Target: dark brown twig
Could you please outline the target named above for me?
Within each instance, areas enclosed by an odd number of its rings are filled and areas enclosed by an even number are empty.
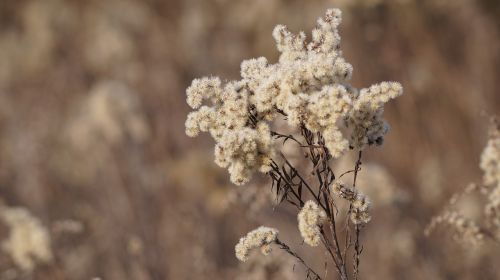
[[[290,247],[278,239],[274,242],[281,247],[279,248],[285,251],[290,255],[297,259],[306,269],[306,273],[307,279],[320,280],[322,279],[311,267],[307,265],[303,259],[296,253],[290,249]]]
[[[359,273],[360,257],[362,251],[362,247],[360,244],[360,225],[356,224],[355,227],[355,236],[354,247],[355,251],[354,260],[354,272],[353,270],[354,279],[357,280],[358,278]],[[358,172],[359,172],[361,163],[362,151],[359,151],[358,156],[358,158],[356,162],[354,170],[353,187],[354,188],[356,187],[356,183]],[[352,205],[351,204],[350,210],[349,213],[352,209]]]

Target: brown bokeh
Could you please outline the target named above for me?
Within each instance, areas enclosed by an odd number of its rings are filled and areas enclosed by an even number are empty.
[[[277,23],[287,24],[292,31],[310,30],[327,7],[338,7],[343,10],[342,45],[345,57],[354,66],[353,85],[361,87],[385,80],[401,81],[405,89],[404,95],[386,106],[386,116],[392,128],[383,146],[369,151],[364,183],[376,185],[373,219],[363,237],[364,249],[361,270],[364,279],[495,279],[500,273],[498,247],[471,248],[451,242],[446,234],[424,237],[423,228],[451,195],[469,182],[480,180],[479,155],[486,141],[489,115],[500,113],[500,3],[495,0],[403,0],[393,1],[371,0],[314,1],[284,0],[149,0],[65,1],[64,0],[0,1],[0,196],[4,205],[25,207],[50,230],[54,260],[29,272],[20,271],[3,252],[0,258],[0,279],[227,279],[286,279],[294,264],[278,253],[256,263],[240,265],[234,257],[233,246],[241,235],[261,223],[274,226],[320,269],[324,261],[312,258],[313,254],[300,245],[295,216],[286,209],[275,209],[259,194],[268,191],[268,181],[256,179],[249,187],[230,186],[226,172],[212,162],[212,142],[206,135],[192,140],[184,134],[184,120],[189,109],[185,102],[185,89],[193,78],[217,74],[228,79],[238,78],[241,60],[266,55],[272,62],[278,58],[270,32]],[[84,225],[79,232],[58,232],[56,224],[67,219]],[[299,268],[292,274],[302,280]],[[2,238],[9,230],[1,226]]]

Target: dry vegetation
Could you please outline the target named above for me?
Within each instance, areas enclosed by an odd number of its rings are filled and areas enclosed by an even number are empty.
[[[233,79],[238,77],[240,61],[262,55],[274,63],[278,60],[270,30],[278,23],[286,23],[292,31],[311,30],[314,20],[331,6],[343,9],[342,46],[344,57],[354,66],[353,85],[368,85],[383,80],[397,80],[405,87],[405,95],[393,101],[384,113],[393,128],[382,146],[364,154],[357,185],[373,200],[372,221],[364,228],[361,279],[498,279],[500,258],[498,245],[473,246],[457,244],[446,231],[424,236],[424,228],[468,182],[481,182],[480,155],[488,140],[489,116],[500,112],[500,5],[494,0],[305,1],[265,0],[248,1],[208,0],[164,1],[113,0],[105,1],[22,0],[0,2],[0,236],[0,279],[219,279],[303,279],[303,269],[283,252],[273,251],[272,258],[251,258],[241,265],[234,257],[234,247],[243,233],[264,224],[279,228],[282,239],[300,244],[295,212],[286,207],[275,208],[268,191],[270,182],[256,178],[242,188],[231,185],[226,171],[214,165],[209,136],[190,139],[184,135],[185,116],[190,110],[185,104],[185,91],[192,79],[208,73]],[[473,195],[462,198],[457,207],[472,220],[480,218],[486,203]],[[293,248],[319,271],[324,267],[323,251],[299,245]],[[340,170],[351,170],[356,155],[349,155],[333,166]]]

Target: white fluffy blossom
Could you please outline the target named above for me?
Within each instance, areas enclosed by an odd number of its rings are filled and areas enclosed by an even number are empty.
[[[371,217],[369,213],[369,208],[370,210],[371,203],[368,197],[362,193],[358,193],[355,198],[351,205],[352,205],[351,214],[351,221],[355,224],[364,224],[368,223],[371,219]]]
[[[491,190],[488,195],[488,202],[485,207],[486,214],[489,218],[491,224],[498,228],[500,233],[500,124],[498,120],[493,122],[489,140],[481,155],[480,166],[484,173],[483,180],[484,184]]]
[[[299,230],[304,241],[307,244],[314,247],[320,245],[321,237],[320,226],[325,222],[327,217],[325,211],[318,206],[313,200],[308,200],[304,205],[298,215],[298,222]]]
[[[204,77],[206,78],[197,79],[193,80],[191,86],[187,90],[187,102],[190,107],[194,109],[198,109],[201,105],[204,99],[216,98],[220,94],[221,88],[221,80],[217,77]]]
[[[53,257],[50,245],[50,238],[48,232],[38,219],[30,214],[26,209],[14,207],[13,208],[5,207],[0,207],[0,217],[7,225],[11,229],[8,238],[2,242],[2,249],[10,255],[16,265],[22,269],[28,271],[34,269],[36,262],[46,263],[51,261]]]
[[[488,142],[481,155],[480,168],[484,171],[482,184],[470,183],[462,192],[453,194],[446,206],[440,214],[433,217],[431,221],[427,226],[424,234],[428,235],[434,231],[439,226],[443,225],[449,227],[454,233],[454,238],[459,241],[463,241],[477,245],[481,244],[487,238],[496,241],[500,234],[500,123],[497,118],[493,118],[492,125]],[[481,220],[468,218],[464,215],[456,208],[457,202],[466,195],[475,192],[481,193],[486,196],[486,202],[484,206],[485,217]]]
[[[241,80],[222,83],[220,79],[215,77],[195,79],[187,90],[187,102],[195,111],[189,114],[186,123],[186,134],[193,137],[204,131],[208,131],[216,141],[215,151],[217,164],[228,169],[232,183],[245,184],[255,171],[268,172],[274,151],[269,127],[279,114],[285,115],[289,126],[298,129],[303,126],[314,133],[321,133],[328,149],[333,158],[338,158],[349,148],[362,149],[367,145],[380,144],[389,127],[382,117],[384,103],[402,94],[401,84],[393,82],[384,82],[365,89],[357,90],[348,84],[354,68],[342,57],[338,27],[341,22],[341,11],[336,9],[329,9],[323,17],[318,19],[309,43],[304,32],[292,33],[285,25],[277,25],[272,33],[281,56],[276,64],[270,63],[263,57],[246,60],[241,63]]]
[[[271,228],[262,226],[249,232],[245,236],[241,238],[235,247],[235,252],[236,256],[240,261],[245,262],[248,258],[251,250],[259,248],[261,249],[262,254],[267,255],[272,251],[270,245],[277,240],[278,230]]]
[[[402,86],[396,82],[382,82],[382,83],[374,85],[366,89],[362,89],[353,104],[353,110],[352,110],[347,123],[352,127],[353,131],[350,139],[352,147],[362,149],[365,145],[382,144],[383,137],[389,129],[389,126],[382,117],[383,111],[383,105],[388,101],[397,97],[402,94]]]
[[[481,155],[480,166],[484,173],[484,177],[483,180],[486,185],[493,186],[500,184],[500,128],[494,127],[490,133],[490,138],[486,146]]]
[[[480,244],[484,242],[484,235],[481,230],[478,224],[474,221],[466,218],[458,212],[453,210],[445,210],[440,215],[433,217],[430,224],[425,228],[425,234],[428,235],[433,231],[440,225],[445,225],[455,232],[454,233],[453,238],[458,241],[465,242],[476,245]]]
[[[332,193],[347,200],[351,206],[350,216],[351,220],[355,224],[364,224],[368,223],[371,219],[369,212],[371,203],[368,197],[356,188],[346,187],[341,181],[337,180],[332,184],[330,189]]]

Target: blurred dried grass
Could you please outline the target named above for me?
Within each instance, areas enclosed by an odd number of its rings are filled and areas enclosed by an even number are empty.
[[[186,138],[183,127],[186,111],[184,90],[192,78],[212,73],[232,78],[237,76],[241,59],[263,55],[272,59],[277,58],[270,32],[276,23],[284,23],[294,30],[309,30],[311,22],[328,7],[336,6],[344,10],[344,23],[341,29],[345,55],[355,68],[353,84],[361,86],[388,79],[402,81],[406,95],[389,106],[387,116],[393,128],[383,148],[369,154],[369,159],[379,165],[367,164],[361,173],[362,185],[373,185],[376,192],[373,219],[364,237],[365,248],[361,274],[376,279],[495,279],[500,272],[498,250],[487,247],[473,251],[456,245],[443,238],[425,239],[422,228],[452,193],[467,182],[479,179],[479,154],[485,142],[488,115],[500,112],[500,4],[494,0],[305,1],[265,0],[247,1],[207,0],[163,1],[114,0],[100,1],[24,0],[0,2],[0,195],[6,205],[26,208],[50,230],[54,260],[48,264],[41,264],[32,272],[24,272],[5,254],[0,255],[0,279],[11,279],[205,279],[281,279],[294,265],[280,258],[261,264],[238,265],[233,255],[233,247],[240,235],[256,224],[271,222],[290,234],[284,238],[299,240],[294,225],[295,217],[283,209],[274,210],[263,193],[269,191],[265,182],[254,182],[247,190],[229,185],[225,172],[213,165],[207,137],[195,140]],[[4,224],[0,229],[2,238],[8,237],[9,228]],[[76,223],[78,230],[60,230],[68,227],[68,221]],[[241,197],[246,206],[230,202]],[[251,208],[252,202],[268,206]],[[316,266],[321,268],[323,260],[317,260]]]

